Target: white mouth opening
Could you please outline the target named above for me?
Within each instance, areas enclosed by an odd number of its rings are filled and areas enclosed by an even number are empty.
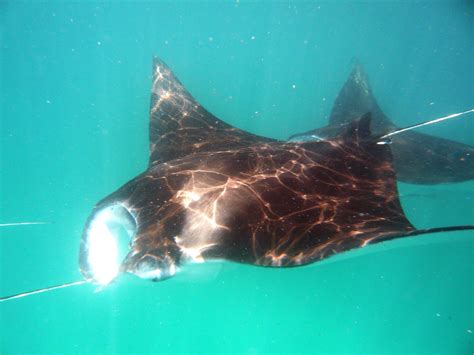
[[[130,242],[137,229],[135,220],[131,213],[122,205],[117,204],[106,207],[98,211],[90,223],[88,230],[87,245],[88,254],[87,259],[95,284],[106,285],[116,278],[120,270],[120,266],[130,249]]]

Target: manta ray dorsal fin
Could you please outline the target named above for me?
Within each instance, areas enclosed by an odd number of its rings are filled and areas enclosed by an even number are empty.
[[[160,163],[184,157],[192,154],[245,147],[253,144],[274,141],[271,139],[258,136],[244,131],[227,124],[210,113],[195,100],[164,62],[155,57],[153,61],[153,81],[151,99],[149,133],[150,143],[150,156],[149,165]]]
[[[387,131],[388,127],[394,126],[381,110],[374,96],[367,76],[361,64],[357,61],[343,87],[340,91],[335,101],[329,120],[329,125],[334,126],[347,124],[368,112],[372,112],[372,128],[375,134],[381,131]]]

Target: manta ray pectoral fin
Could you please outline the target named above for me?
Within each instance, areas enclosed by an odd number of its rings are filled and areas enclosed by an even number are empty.
[[[454,141],[416,132],[407,132],[391,138],[391,147],[393,154],[397,179],[404,182],[419,184],[433,184],[459,182],[474,179],[474,147]],[[374,96],[367,76],[360,63],[356,63],[351,73],[339,93],[336,99],[330,115],[328,126],[293,135],[289,139],[296,140],[311,140],[311,136],[315,136],[319,139],[329,140],[337,136],[351,122],[367,112],[372,112],[371,128],[374,134],[383,135],[398,130],[396,126],[381,110]]]
[[[416,132],[405,132],[398,136],[391,138],[392,144],[391,143],[398,180],[405,182],[416,184],[434,184],[460,182],[474,179],[474,147],[446,139],[440,138],[425,134]]]
[[[368,112],[371,112],[371,129],[376,134],[384,133],[395,127],[382,111],[379,106],[374,96],[367,76],[361,64],[357,60],[348,78],[339,92],[332,108],[328,124],[327,126],[291,135],[288,139],[297,140],[301,137],[308,137],[314,135],[323,139],[328,140],[333,139],[346,129],[347,125]]]
[[[329,126],[338,126],[347,124],[356,119],[367,112],[372,112],[372,122],[371,127],[374,134],[378,134],[381,130],[385,131],[394,126],[392,122],[387,118],[380,108],[373,94],[368,77],[360,63],[356,62],[348,78],[339,93],[334,103],[329,120]]]
[[[158,58],[154,58],[153,65],[153,81],[151,93],[150,120],[149,126],[150,154],[149,164],[151,165],[184,157],[196,153],[246,147],[252,144],[270,142],[275,140],[252,134],[231,126],[216,117],[209,112],[196,101],[177,78],[166,64]]]

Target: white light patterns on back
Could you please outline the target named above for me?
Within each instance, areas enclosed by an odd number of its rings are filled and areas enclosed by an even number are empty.
[[[91,222],[87,233],[88,235],[87,241],[88,249],[87,260],[91,271],[94,278],[94,282],[101,285],[106,285],[116,278],[119,273],[121,263],[129,249],[129,243],[131,235],[135,230],[135,226],[128,211],[122,205],[113,205],[100,210]],[[128,235],[126,246],[124,246],[124,239],[121,235],[124,229]]]
[[[296,137],[289,139],[289,142],[303,142],[312,141],[310,142],[317,141],[323,141],[328,140],[324,138],[315,134],[303,134],[305,135],[300,135]]]

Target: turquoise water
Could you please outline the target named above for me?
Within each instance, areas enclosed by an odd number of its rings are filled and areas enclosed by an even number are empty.
[[[145,169],[148,157],[148,114],[152,55],[164,59],[199,102],[224,121],[251,132],[276,138],[325,125],[332,103],[357,57],[364,65],[383,111],[401,126],[473,108],[474,6],[470,1],[430,2],[197,2],[83,3],[1,1],[0,6],[0,58],[1,146],[0,223],[27,221],[52,221],[49,225],[0,228],[0,296],[81,279],[77,259],[81,230],[93,204]],[[366,352],[468,354],[474,351],[474,245],[472,232],[433,235],[384,243],[297,269],[269,269],[229,263],[190,265],[172,279],[155,284],[127,276],[97,294],[92,285],[84,285],[0,304],[0,353],[49,352],[167,352],[309,353],[326,352],[362,353]],[[473,181],[459,184],[432,186],[398,185],[407,216],[418,228],[473,223]],[[473,145],[473,116],[467,116],[423,131]]]

